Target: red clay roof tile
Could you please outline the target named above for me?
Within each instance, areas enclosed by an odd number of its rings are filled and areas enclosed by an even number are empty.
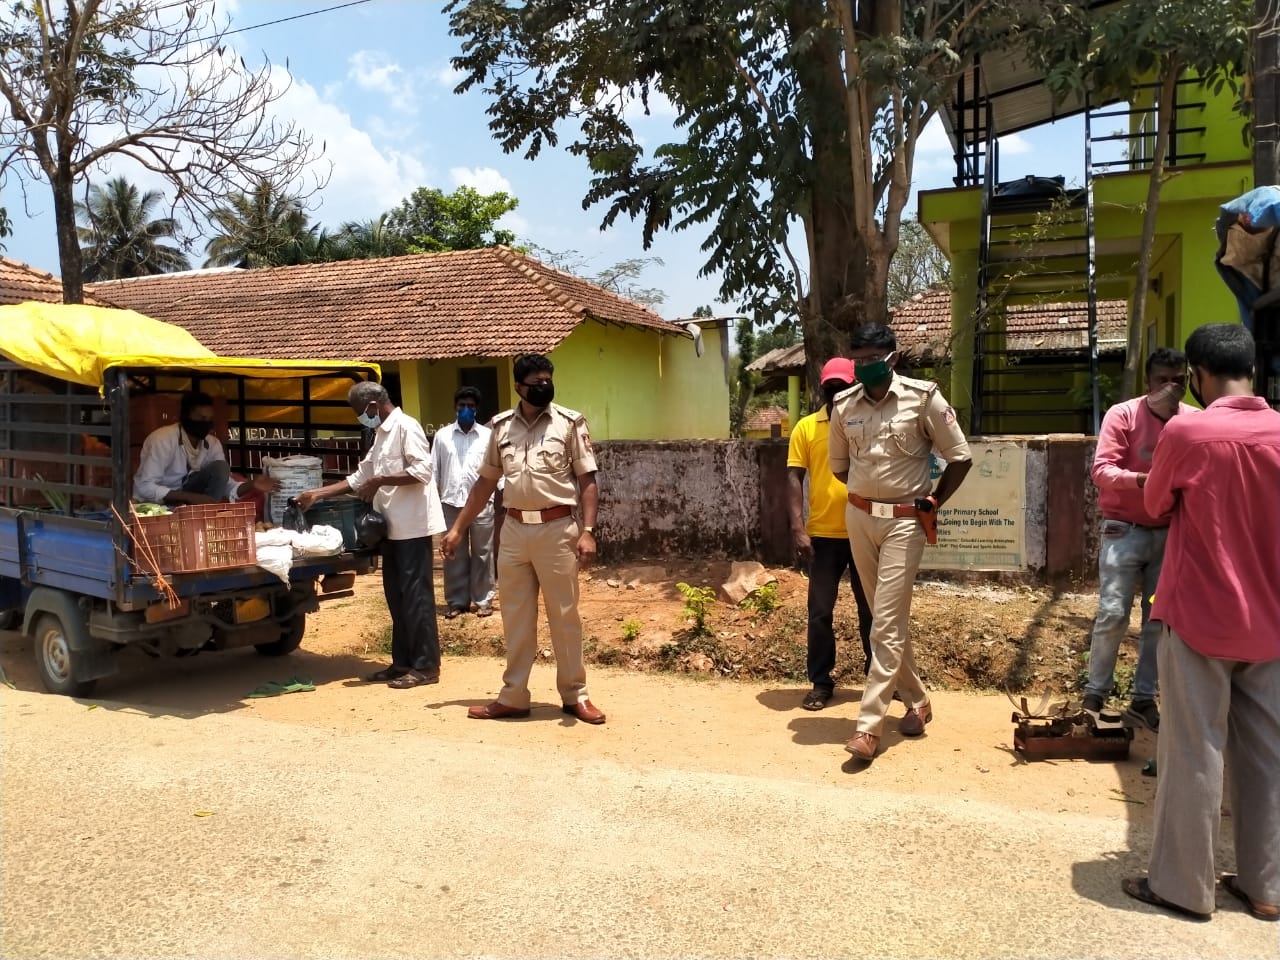
[[[92,289],[135,311],[182,326],[219,355],[273,358],[337,357],[383,361],[514,355],[522,352],[551,350],[587,319],[687,337],[687,331],[623,297],[506,247],[249,270],[204,270],[95,284]]]
[[[52,275],[15,259],[0,256],[0,304],[9,305],[32,301],[50,303],[63,303],[62,286],[60,280]],[[85,304],[97,306],[114,306],[86,291]]]

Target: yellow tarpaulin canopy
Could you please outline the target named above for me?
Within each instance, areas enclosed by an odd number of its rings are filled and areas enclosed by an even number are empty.
[[[102,389],[108,368],[177,368],[258,378],[294,378],[324,375],[355,367],[371,370],[380,379],[378,365],[361,361],[247,359],[218,357],[183,329],[133,311],[84,305],[30,302],[0,307],[0,355],[23,366],[55,378]]]

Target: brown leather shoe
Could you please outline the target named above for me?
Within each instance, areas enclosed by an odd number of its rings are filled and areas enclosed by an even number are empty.
[[[880,740],[878,736],[863,732],[858,732],[845,744],[845,750],[856,758],[867,761],[873,760],[878,750]]]
[[[599,725],[606,723],[606,715],[592,704],[589,700],[582,700],[575,704],[565,704],[562,708],[563,713],[574,716],[582,722]]]
[[[927,701],[920,708],[909,708],[900,722],[899,730],[902,735],[908,737],[915,737],[922,736],[925,731],[925,725],[931,721],[932,717],[931,704]]]
[[[474,719],[490,720],[497,719],[522,718],[530,716],[530,709],[526,708],[522,709],[511,707],[496,700],[487,704],[479,706],[473,706],[468,709],[468,717]]]

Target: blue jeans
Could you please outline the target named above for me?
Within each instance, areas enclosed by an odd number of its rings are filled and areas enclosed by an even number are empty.
[[[1117,520],[1105,519],[1101,528],[1101,546],[1099,558],[1099,605],[1092,636],[1086,693],[1106,698],[1112,692],[1115,663],[1119,647],[1128,629],[1135,587],[1141,583],[1142,625],[1139,657],[1133,684],[1132,701],[1153,700],[1157,689],[1157,648],[1162,625],[1150,621],[1151,597],[1156,591],[1168,530],[1164,528],[1152,528]]]

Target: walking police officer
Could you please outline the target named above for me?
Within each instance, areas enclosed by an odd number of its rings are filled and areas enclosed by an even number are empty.
[[[936,510],[957,490],[971,466],[970,450],[953,411],[934,383],[906,378],[892,372],[899,358],[894,332],[885,325],[867,324],[852,332],[850,350],[858,383],[836,397],[830,419],[829,454],[832,474],[848,486],[846,521],[853,558],[872,611],[872,664],[861,701],[857,731],[844,748],[859,759],[871,761],[878,750],[883,723],[895,688],[909,708],[898,729],[906,736],[919,736],[932,718],[932,708],[916,670],[908,630],[913,586],[926,541],[926,528],[936,529]],[[930,453],[935,449],[946,464],[935,491],[930,489]]]

